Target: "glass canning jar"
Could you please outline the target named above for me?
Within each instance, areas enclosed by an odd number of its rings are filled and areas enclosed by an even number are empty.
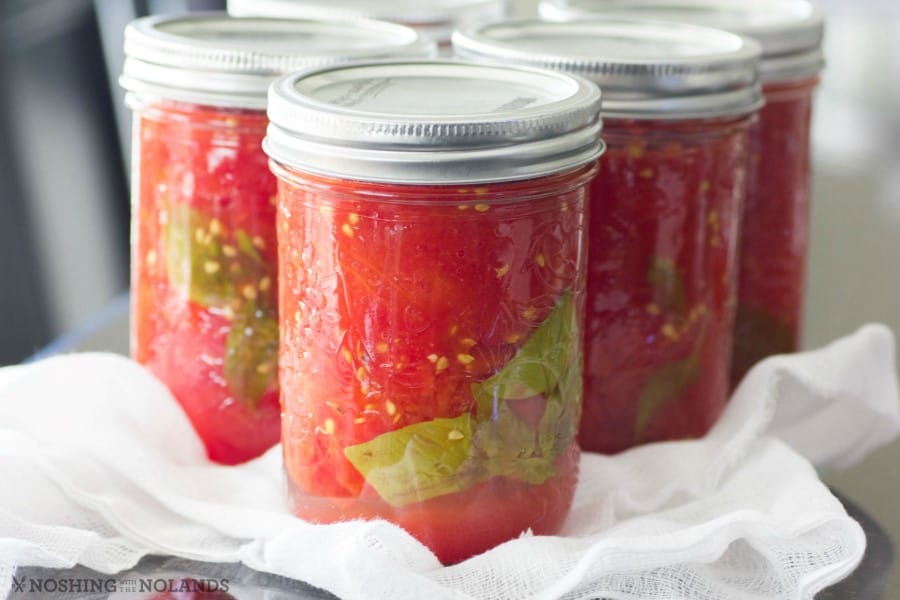
[[[614,453],[644,442],[703,436],[717,419],[728,398],[728,372],[736,298],[738,225],[746,187],[749,123],[761,103],[757,69],[760,50],[756,42],[716,29],[622,19],[557,23],[522,19],[485,25],[454,34],[454,51],[462,58],[539,66],[587,76],[603,88],[604,138],[608,146],[592,188],[590,213],[583,416],[578,439],[585,450]]]
[[[259,455],[278,441],[280,418],[277,378],[277,289],[275,219],[276,182],[261,146],[267,123],[265,112],[267,87],[277,75],[298,68],[340,62],[357,57],[428,56],[434,47],[408,28],[392,24],[236,19],[210,12],[204,15],[151,17],[131,22],[125,33],[126,60],[121,82],[127,91],[127,104],[135,111],[132,172],[133,220],[132,251],[132,355],[169,386],[203,441],[211,460],[235,464]]]
[[[531,529],[537,535],[555,532],[567,514],[577,482],[578,448],[575,438],[581,407],[581,343],[586,258],[584,234],[587,188],[601,151],[598,89],[588,81],[556,73],[435,61],[338,67],[281,79],[270,93],[270,129],[264,145],[279,180],[278,207],[281,330],[280,363],[284,411],[282,440],[293,511],[304,519],[321,522],[380,517],[394,521],[432,549],[443,563],[458,562]]]
[[[549,19],[632,16],[713,26],[751,37],[762,45],[761,77],[766,102],[751,130],[751,165],[740,237],[739,290],[730,383],[735,387],[754,363],[770,355],[791,352],[800,349],[806,277],[811,193],[810,129],[813,96],[823,64],[822,45],[825,17],[806,0],[756,0],[750,3],[727,0],[544,0],[540,12]]]
[[[414,28],[422,35],[437,42],[442,49],[449,49],[451,35],[455,29],[486,21],[494,20],[509,16],[509,0],[386,0],[228,0],[228,13],[237,16],[261,16],[285,18],[370,18],[399,23]]]

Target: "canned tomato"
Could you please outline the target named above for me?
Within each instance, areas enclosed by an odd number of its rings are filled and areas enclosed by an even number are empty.
[[[716,420],[727,400],[729,362],[735,306],[739,215],[746,188],[749,123],[761,103],[757,69],[759,49],[756,43],[723,30],[622,19],[558,23],[524,20],[491,24],[454,34],[454,51],[463,58],[539,66],[588,76],[604,90],[604,138],[608,146],[593,185],[590,213],[583,415],[579,440],[586,450],[614,453],[644,442],[702,436]]]
[[[751,168],[741,230],[739,291],[730,384],[735,387],[753,364],[770,355],[796,351],[800,348],[805,289],[811,192],[810,163],[810,133],[812,98],[823,63],[821,48],[824,28],[824,16],[805,0],[764,0],[752,2],[734,2],[727,0],[546,0],[541,6],[542,14],[551,19],[633,16],[714,26],[752,37],[762,45],[761,79],[766,103],[751,130]]]
[[[211,460],[233,464],[256,456],[278,441],[280,417],[277,380],[277,290],[275,216],[276,182],[261,146],[267,123],[265,112],[267,87],[279,74],[299,68],[340,62],[362,57],[429,56],[434,47],[405,26],[371,22],[332,22],[237,19],[214,13],[190,16],[148,17],[129,24],[125,36],[126,61],[121,82],[128,92],[127,103],[135,111],[133,143],[132,354],[170,387],[205,444]]]
[[[318,522],[381,517],[399,524],[429,547],[445,564],[462,560],[529,530],[539,534],[556,532],[569,508],[577,481],[578,449],[575,439],[581,408],[581,347],[586,258],[584,234],[587,191],[600,151],[599,91],[591,82],[557,73],[436,61],[374,64],[333,68],[281,79],[270,91],[270,129],[264,145],[279,181],[278,208],[281,331],[280,364],[284,410],[282,439],[293,510],[302,518]]]

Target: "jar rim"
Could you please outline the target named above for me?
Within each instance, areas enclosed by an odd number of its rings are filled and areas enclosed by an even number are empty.
[[[760,70],[763,82],[782,81],[805,78],[818,74],[824,66],[822,50],[825,20],[824,13],[806,0],[756,0],[752,2],[735,2],[731,0],[541,0],[538,11],[542,18],[555,22],[599,18],[638,18],[698,25],[722,29],[751,38],[761,44],[762,52]]]
[[[399,57],[429,57],[436,53],[435,45],[404,25],[367,20],[343,21],[231,17],[223,12],[200,12],[180,15],[156,15],[133,20],[125,29],[125,61],[119,82],[126,91],[200,104],[265,109],[268,86],[279,76],[294,71],[364,59]]]
[[[447,60],[403,61],[394,60],[337,66],[285,76],[272,85],[269,96],[269,128],[263,147],[272,160],[320,175],[388,183],[437,184],[512,181],[552,174],[590,162],[602,153],[599,88],[583,78],[539,69],[478,64]]]
[[[585,76],[599,85],[604,92],[604,116],[620,118],[679,119],[720,116],[753,112],[762,104],[758,82],[759,45],[750,39],[722,30],[691,25],[623,18],[619,19],[591,19],[563,22],[550,22],[533,19],[513,19],[486,24],[453,34],[454,51],[458,57],[482,62],[497,61],[507,64],[533,66]]]
[[[348,180],[348,178],[309,172],[270,159],[269,166],[274,175],[291,184],[327,192],[335,197],[350,196],[355,200],[368,198],[374,202],[404,205],[433,206],[457,206],[461,204],[474,205],[483,203],[494,204],[515,204],[559,195],[576,189],[593,180],[598,170],[598,161],[592,161],[568,170],[530,178],[509,181],[433,184],[412,183],[414,184],[363,180]],[[415,197],[386,197],[384,185]],[[334,186],[348,181],[355,183],[351,192],[336,191]],[[509,186],[518,184],[524,186],[513,198],[508,198]],[[468,199],[461,199],[460,195],[468,189],[473,193]]]

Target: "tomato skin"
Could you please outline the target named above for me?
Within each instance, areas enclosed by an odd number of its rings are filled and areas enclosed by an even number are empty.
[[[262,111],[242,111],[170,102],[160,102],[136,107],[138,156],[135,163],[132,280],[132,355],[169,386],[204,443],[210,460],[231,465],[255,458],[279,441],[280,409],[274,366],[258,365],[273,372],[272,383],[249,396],[243,388],[229,381],[228,356],[245,344],[261,344],[262,328],[229,347],[229,335],[238,315],[252,311],[275,323],[277,304],[276,250],[274,194],[277,186],[260,145],[267,121]],[[231,257],[241,258],[254,269],[229,282]],[[198,276],[205,270],[218,286],[211,290]],[[216,249],[219,257],[211,261],[210,247]]]
[[[796,82],[766,84],[763,89],[766,103],[751,131],[751,174],[741,231],[739,295],[731,373],[731,386],[735,387],[755,363],[770,355],[797,351],[800,346],[807,259],[811,184],[810,133],[813,91],[819,80],[815,78]]]
[[[572,172],[535,181],[473,186],[410,186],[335,180],[279,167],[279,234],[281,341],[279,364],[284,409],[282,442],[294,513],[315,523],[377,517],[394,521],[432,549],[443,563],[458,562],[531,529],[538,533],[556,532],[569,509],[577,480],[578,448],[573,443],[552,462],[553,476],[537,484],[498,475],[436,497],[399,505],[388,503],[346,457],[344,450],[414,425],[476,413],[472,387],[504,368],[565,295],[570,293],[581,315],[585,280],[584,226],[587,185],[593,165]],[[546,402],[542,399],[521,399],[520,418],[534,429]]]
[[[727,378],[735,305],[737,264],[736,252],[738,219],[746,183],[746,159],[749,116],[735,119],[672,122],[605,120],[604,133],[608,146],[592,188],[585,351],[585,401],[579,440],[585,450],[613,454],[645,442],[703,436],[717,419],[727,400]],[[653,392],[654,378],[660,381],[652,408],[642,407],[642,396]],[[666,369],[692,361],[683,378],[666,373]]]

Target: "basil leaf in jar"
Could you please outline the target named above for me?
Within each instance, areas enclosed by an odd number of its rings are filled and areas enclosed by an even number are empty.
[[[574,440],[579,428],[582,410],[583,384],[581,358],[580,354],[554,393],[548,396],[546,409],[539,423],[539,439],[543,455],[552,456],[554,460],[564,452]]]
[[[174,203],[169,206],[167,226],[165,232],[167,271],[171,285],[182,290],[193,303],[229,316],[232,320],[225,346],[223,374],[236,398],[251,408],[255,408],[264,393],[277,385],[278,326],[274,306],[271,277],[264,261],[249,235],[243,230],[229,231],[219,220],[182,203]]]
[[[673,260],[666,257],[654,256],[647,273],[647,280],[653,291],[653,303],[665,314],[673,314],[684,316],[687,310],[686,292],[683,279]]]
[[[479,415],[492,414],[496,400],[514,400],[528,398],[549,393],[557,387],[558,382],[571,366],[573,360],[579,352],[578,326],[572,294],[567,291],[544,321],[533,333],[512,359],[490,378],[472,385],[472,393],[478,404]]]
[[[242,230],[238,230],[235,235],[238,248],[243,255],[251,258],[255,262],[261,264],[263,261],[257,249],[253,244],[252,240],[246,232]]]
[[[506,365],[492,377],[471,387],[477,410],[475,417],[467,413],[455,418],[426,421],[382,434],[367,442],[346,448],[343,453],[377,492],[390,504],[398,506],[460,491],[499,475],[539,486],[556,474],[555,461],[575,439],[581,410],[582,383],[579,329],[571,293],[566,292],[546,319]],[[543,413],[536,427],[529,426],[513,409],[514,402],[536,397],[545,399]]]
[[[543,396],[545,401],[544,411],[535,431],[528,429],[533,434],[529,445],[519,441],[519,460],[510,468],[501,469],[505,476],[539,484],[554,474],[553,463],[574,440],[581,412],[582,392],[582,366],[581,343],[574,303],[571,293],[567,291],[545,320],[507,364],[492,377],[471,387],[478,405],[479,415],[487,415],[498,423],[494,437],[504,445],[507,440],[517,441],[521,437],[514,435],[518,426],[505,415],[512,414],[504,405],[536,396]],[[488,460],[495,459],[488,453]]]
[[[169,208],[165,233],[167,272],[171,285],[184,291],[190,300],[204,307],[236,311],[243,302],[266,299],[271,280],[267,267],[249,235],[245,231],[238,229],[230,231],[217,219],[182,203],[172,203]]]
[[[236,315],[226,340],[226,348],[223,373],[236,397],[251,408],[255,408],[264,393],[277,385],[277,367],[279,332],[276,318],[254,302],[247,302]]]
[[[704,318],[690,356],[684,359],[671,362],[663,365],[654,372],[645,383],[638,398],[634,430],[634,438],[636,442],[640,442],[645,434],[648,427],[660,411],[671,402],[677,399],[700,376],[701,370],[699,357],[705,341],[708,324],[708,318]]]
[[[347,458],[384,500],[396,507],[460,491],[486,477],[475,468],[463,469],[467,465],[474,468],[475,464],[471,459],[472,441],[475,424],[470,414],[464,414],[452,419],[436,419],[407,426],[401,429],[378,436],[368,442],[345,448],[344,453]]]
[[[538,440],[538,433],[514,413],[507,402],[498,407],[498,416],[494,419],[478,423],[474,443],[484,470],[491,476],[502,476],[534,484],[540,484],[555,474],[555,469],[549,457],[543,455]]]
[[[170,282],[174,287],[184,290],[190,300],[204,307],[225,307],[235,296],[234,274],[227,263],[221,238],[221,223],[182,203],[172,203],[169,209],[165,235],[167,271]]]

